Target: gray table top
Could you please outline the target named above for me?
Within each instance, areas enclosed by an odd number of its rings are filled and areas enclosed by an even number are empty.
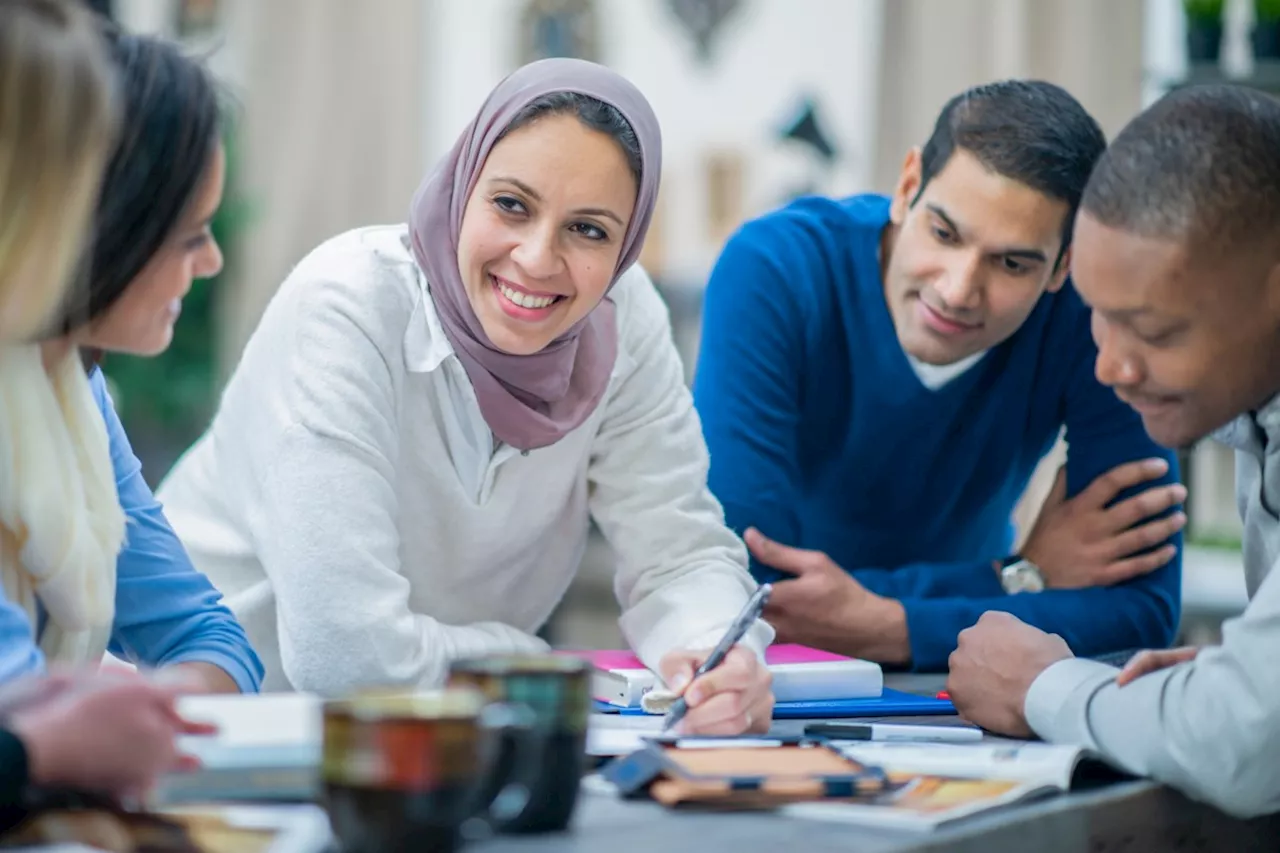
[[[1040,853],[1098,853],[1109,850],[1275,851],[1280,845],[1280,816],[1239,822],[1150,781],[1117,778],[1099,785],[989,813],[931,832],[908,832],[785,817],[765,812],[723,813],[676,811],[645,801],[630,801],[585,789],[570,831],[544,836],[493,838],[475,846],[476,851],[539,851],[633,853],[689,849],[692,844],[705,851],[774,852],[796,844],[799,834],[805,853],[857,850],[861,853],[904,853],[908,851],[1036,851]],[[931,695],[942,687],[942,676],[887,675],[886,684],[897,689]],[[805,721],[778,721],[772,733],[799,734]],[[954,717],[917,718],[936,724],[959,721]]]

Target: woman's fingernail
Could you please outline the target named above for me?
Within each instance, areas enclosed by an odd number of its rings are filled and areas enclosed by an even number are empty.
[[[687,705],[691,707],[699,705],[703,700],[703,694],[701,690],[695,688],[687,693],[685,697]]]
[[[680,693],[689,683],[689,678],[687,673],[682,672],[673,677],[673,678],[668,687],[674,692]]]

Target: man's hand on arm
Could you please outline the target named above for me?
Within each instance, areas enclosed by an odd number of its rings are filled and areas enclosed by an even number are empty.
[[[957,648],[948,659],[950,672],[946,688],[960,716],[994,733],[1024,738],[1033,736],[1024,711],[1026,696],[1036,678],[1053,664],[1074,656],[1061,637],[1045,633],[1004,612],[988,611],[975,625],[959,633]]]
[[[1194,659],[1199,651],[1199,647],[1190,646],[1171,649],[1153,650],[1145,650],[1138,653],[1126,663],[1116,678],[1116,687],[1122,687],[1145,675]]]
[[[745,532],[744,540],[757,560],[796,577],[775,583],[763,617],[776,629],[778,642],[797,643],[838,653],[885,663],[906,664],[911,656],[905,612],[900,602],[871,593],[824,553],[794,548],[774,542],[752,527]]]
[[[1102,474],[1076,496],[1066,500],[1065,467],[1061,469],[1020,554],[1040,569],[1047,587],[1067,589],[1112,585],[1156,570],[1171,561],[1178,552],[1173,544],[1154,548],[1178,532],[1186,523],[1186,515],[1179,511],[1160,518],[1154,517],[1181,503],[1186,498],[1186,487],[1176,483],[1153,487],[1113,504],[1120,492],[1166,475],[1169,463],[1159,458],[1126,463]]]

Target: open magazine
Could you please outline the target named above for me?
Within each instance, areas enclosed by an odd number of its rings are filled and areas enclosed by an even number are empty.
[[[1069,790],[1079,763],[1096,757],[1081,748],[1040,743],[1006,742],[972,744],[836,741],[831,743],[854,760],[884,769],[892,785],[891,790],[863,801],[801,803],[783,807],[782,811],[792,816],[904,829],[928,830],[1012,804]]]

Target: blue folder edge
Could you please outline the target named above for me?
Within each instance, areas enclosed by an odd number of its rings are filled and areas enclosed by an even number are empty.
[[[954,715],[956,711],[951,701],[908,693],[890,688],[884,688],[880,697],[870,698],[776,703],[773,719],[798,719],[932,715]],[[614,713],[631,716],[641,716],[646,713],[639,707],[624,708],[598,700],[593,700],[594,710],[599,713]]]

